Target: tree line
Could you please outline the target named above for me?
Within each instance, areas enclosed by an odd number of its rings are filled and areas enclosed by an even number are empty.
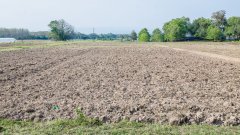
[[[75,32],[73,26],[72,26],[65,21],[66,20],[60,19],[62,20],[55,20],[50,22],[49,26],[51,30],[50,31],[49,37],[50,39],[59,40],[64,40],[62,41],[73,39],[90,40],[122,40],[122,41],[126,40],[130,40],[130,35],[126,34],[115,34],[111,33],[105,34],[98,34],[94,33],[88,34],[84,34],[79,32]]]
[[[59,40],[72,40],[76,39],[83,40],[123,40],[121,41],[128,39],[126,40],[130,40],[130,36],[127,34],[115,34],[111,33],[105,34],[94,34],[96,33],[89,34],[85,34],[78,32],[70,33],[62,33],[66,36],[61,36],[57,37],[57,36],[47,31],[30,32],[28,29],[22,29],[10,28],[12,29],[6,28],[0,28],[0,38],[14,38],[18,40],[46,40],[50,39]],[[67,34],[67,36],[65,35]]]
[[[49,32],[45,31],[33,32],[29,32],[29,30],[28,29],[24,29],[10,28],[12,29],[4,28],[0,28],[0,38],[14,38],[18,40],[34,39],[48,39],[48,36]]]
[[[147,28],[143,28],[138,34],[133,30],[131,34],[119,35],[109,34],[111,35],[98,35],[93,33],[88,36],[80,33],[74,34],[74,30],[72,26],[67,23],[63,20],[58,20],[52,21],[49,25],[51,31],[50,38],[57,40],[66,40],[70,39],[71,35],[75,35],[74,39],[101,39],[103,36],[105,40],[113,39],[111,40],[117,39],[121,39],[121,41],[128,40],[135,41],[137,40],[141,42],[165,42],[195,40],[223,41],[226,40],[240,40],[240,17],[234,17],[226,18],[226,11],[222,10],[213,13],[211,18],[200,18],[196,19],[191,22],[189,18],[185,17],[177,18],[165,23],[163,26],[162,31],[158,28],[157,28],[150,34]],[[63,37],[62,34],[66,34],[66,37]]]
[[[62,41],[74,39],[89,40],[115,40],[128,41],[151,42],[168,42],[177,41],[200,40],[218,41],[231,40],[240,40],[240,17],[234,17],[226,18],[226,11],[222,10],[212,13],[211,18],[200,18],[196,19],[191,22],[189,18],[185,17],[177,18],[171,20],[171,21],[167,22],[163,25],[162,29],[157,28],[150,34],[147,28],[143,28],[138,34],[134,31],[129,34],[115,34],[111,33],[105,34],[98,34],[94,33],[88,34],[84,34],[79,32],[75,32],[74,27],[66,22],[64,19],[51,21],[49,24],[50,31],[30,32],[26,29],[14,29],[0,28],[0,38],[14,38],[19,40],[30,39],[43,39],[64,40]]]
[[[163,29],[162,27],[163,31],[162,33],[158,28],[153,31],[152,35],[151,36],[146,28],[145,28],[140,31],[138,35],[138,40],[140,41],[147,42],[151,41],[155,42],[168,41],[176,41],[197,40],[207,40],[214,41],[235,40],[240,40],[240,17],[231,17],[227,19],[226,16],[226,11],[222,10],[213,13],[210,19],[206,18],[200,18],[196,19],[192,22],[190,22],[190,19],[185,17],[173,19],[170,21],[164,24]],[[135,38],[136,33],[133,31],[131,35],[132,35],[132,39],[136,40],[136,36]]]

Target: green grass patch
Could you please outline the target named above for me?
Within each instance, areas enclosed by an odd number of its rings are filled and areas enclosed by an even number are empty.
[[[14,51],[16,50],[29,49],[33,47],[29,46],[12,46],[10,47],[0,47],[0,52],[3,51]]]
[[[21,50],[20,48],[14,48],[4,47],[0,47],[0,52],[8,51],[12,51]]]
[[[36,123],[33,122],[15,121],[3,119],[0,119],[0,134],[8,135],[9,134],[18,134],[22,135],[27,134],[35,135],[40,134],[46,135],[63,134],[82,134],[93,135],[97,134],[104,135],[113,135],[128,134],[132,135],[139,134],[143,134],[150,135],[154,134],[177,135],[236,135],[240,134],[240,127],[227,127],[221,126],[199,125],[192,125],[174,126],[155,124],[151,124],[123,121],[118,123],[112,124],[100,124],[97,122],[98,124],[90,122],[83,121],[79,120],[57,120],[48,122]]]
[[[72,134],[76,134],[97,135],[95,134],[104,135],[120,135],[124,134],[131,135],[139,134],[144,135],[152,135],[156,134],[167,135],[236,135],[240,134],[240,126],[232,127],[219,126],[201,125],[191,125],[175,126],[155,124],[131,122],[125,120],[118,123],[108,124],[104,124],[100,121],[98,119],[94,119],[86,117],[82,112],[77,110],[78,118],[71,120],[57,120],[45,122],[40,122],[18,121],[4,119],[0,119],[0,134],[7,135],[16,134],[23,135],[27,134],[36,135],[40,134],[45,135],[52,135],[59,134],[57,135],[66,134],[70,135]]]
[[[29,44],[21,45],[21,46],[17,44],[12,45],[5,47],[1,47],[0,45],[0,52],[7,51],[12,51],[26,49],[41,48],[48,48],[57,46],[61,46],[67,44],[64,42],[51,42],[53,43],[39,44],[41,45],[37,44],[32,44],[34,45]]]

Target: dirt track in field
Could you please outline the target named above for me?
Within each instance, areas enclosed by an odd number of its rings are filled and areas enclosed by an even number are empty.
[[[215,58],[223,60],[230,62],[234,62],[235,64],[235,62],[240,63],[240,58],[238,58],[222,55],[216,54],[205,52],[191,50],[178,48],[172,48],[172,49],[177,51],[181,51],[194,54],[208,57]],[[164,47],[170,48],[171,47],[165,46],[161,46]]]
[[[0,118],[23,119],[38,121],[41,120],[50,120],[58,118],[72,118],[77,117],[75,113],[77,108],[81,108],[86,115],[90,117],[97,118],[105,122],[115,122],[125,119],[136,121],[178,124],[183,124],[204,123],[222,125],[240,125],[240,70],[239,63],[229,62],[222,60],[194,54],[184,51],[180,51],[169,48],[146,46],[136,47],[138,46],[89,48],[61,48],[61,47],[41,49],[33,49],[0,53]]]

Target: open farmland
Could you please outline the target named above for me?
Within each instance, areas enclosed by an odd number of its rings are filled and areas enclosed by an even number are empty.
[[[24,120],[43,121],[57,119],[72,119],[76,118],[76,110],[79,109],[87,116],[93,118],[97,118],[106,123],[112,123],[126,120],[141,122],[149,122],[178,125],[185,124],[240,125],[240,71],[239,62],[231,54],[237,55],[237,50],[230,49],[233,45],[227,47],[228,43],[221,45],[217,43],[211,43],[218,47],[224,46],[229,52],[228,54],[214,53],[213,48],[206,49],[208,53],[195,53],[204,51],[193,48],[203,47],[205,43],[192,43],[191,49],[181,47],[182,45],[175,44],[173,48],[183,48],[174,50],[170,44],[147,44],[108,42],[70,42],[68,43],[59,43],[51,44],[42,48],[39,43],[34,43],[28,48],[17,47],[18,44],[8,46],[4,45],[4,51],[0,52],[0,118],[18,120]],[[22,48],[13,51],[5,51],[13,47]],[[212,54],[222,55],[218,58],[212,56]],[[233,58],[233,61],[224,59],[225,57],[229,58]]]

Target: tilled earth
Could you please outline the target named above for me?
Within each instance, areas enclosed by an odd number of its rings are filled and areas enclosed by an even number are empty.
[[[129,46],[119,47],[81,48],[73,48],[75,49],[61,47],[40,49],[31,49],[19,51],[0,52],[0,118],[6,118],[20,120],[32,120],[36,121],[51,120],[61,118],[71,119],[76,117],[76,110],[81,109],[88,117],[97,118],[108,123],[113,122],[117,122],[123,119],[128,119],[131,121],[166,123],[177,125],[184,124],[198,124],[203,123],[221,125],[240,125],[240,69],[239,64],[174,50],[167,48],[143,46]]]

